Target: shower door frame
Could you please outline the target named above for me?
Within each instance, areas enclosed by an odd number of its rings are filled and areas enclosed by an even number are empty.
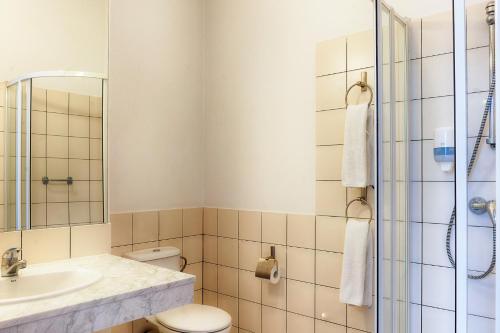
[[[385,324],[384,289],[384,282],[387,275],[391,273],[391,280],[399,279],[398,271],[393,270],[394,263],[391,258],[391,271],[387,273],[384,264],[385,224],[384,199],[384,144],[383,140],[384,134],[383,108],[384,100],[384,80],[387,79],[384,75],[383,43],[382,12],[386,11],[389,16],[389,52],[390,106],[390,123],[391,139],[395,132],[395,114],[396,110],[395,83],[395,40],[394,28],[397,21],[405,27],[405,64],[404,68],[406,84],[404,101],[406,115],[408,115],[408,103],[409,99],[408,78],[409,69],[408,65],[409,47],[408,40],[409,36],[407,20],[396,13],[391,6],[387,5],[383,0],[375,0],[374,5],[374,13],[376,50],[375,54],[376,74],[376,112],[374,128],[375,137],[377,141],[375,146],[377,185],[375,193],[376,219],[376,272],[375,276],[376,296],[374,322],[375,332],[384,333]],[[406,225],[405,236],[406,241],[405,248],[406,256],[404,265],[406,273],[404,297],[406,322],[405,326],[407,333],[410,329],[409,266],[410,262],[409,225],[409,205],[410,185],[408,121],[405,121],[405,162],[406,184],[405,221]],[[398,185],[395,156],[395,145],[391,144],[391,189],[391,206],[390,218],[391,226],[391,256],[395,256],[396,250],[394,241],[396,237],[394,227],[395,223],[402,223],[398,221],[395,200],[395,189]],[[400,309],[397,305],[402,302],[394,296],[396,289],[391,289],[391,323],[392,333],[399,332],[400,318]],[[394,283],[392,288],[398,287]]]
[[[500,287],[500,274],[496,271],[495,278],[495,333],[500,333]],[[500,182],[498,181],[500,178],[500,150],[498,146],[495,152],[495,159],[496,163],[495,170],[495,200],[499,201],[500,195]],[[500,89],[496,88],[494,101],[496,113],[495,116],[495,136],[498,137],[498,130],[500,127],[500,118],[498,115],[498,110],[500,110]],[[495,47],[500,44],[500,24],[496,23],[495,26]],[[499,73],[500,56],[500,52],[495,52],[495,73]],[[495,18],[500,17],[500,7],[499,9],[500,2],[499,0],[495,0]],[[497,227],[495,236],[498,241],[500,232]]]
[[[455,137],[455,202],[456,212],[455,225],[456,229],[455,238],[456,265],[455,274],[455,331],[458,333],[466,333],[468,329],[467,325],[468,307],[468,273],[467,269],[468,265],[468,210],[468,187],[467,166],[468,162],[467,153],[468,149],[467,134],[467,66],[466,19],[465,0],[453,0],[453,27],[454,49],[454,115]]]
[[[23,230],[22,221],[22,119],[23,83],[26,83],[26,140],[25,144],[26,156],[25,178],[26,186],[25,190],[26,202],[26,213],[25,229],[31,229],[31,221],[30,217],[31,209],[31,119],[32,85],[33,79],[42,78],[85,78],[101,80],[102,92],[102,147],[103,189],[103,223],[109,223],[108,213],[109,195],[108,186],[108,117],[108,79],[105,74],[92,72],[55,70],[56,71],[42,71],[29,73],[7,82],[5,93],[5,99],[8,108],[9,99],[8,88],[16,85],[16,154],[15,159],[16,181],[16,198],[15,231]],[[8,182],[4,181],[4,198],[8,198]],[[7,227],[8,222],[7,208],[4,211],[4,222]],[[8,140],[4,140],[4,151],[7,152]],[[4,112],[4,123],[7,124],[7,116],[8,112]],[[5,174],[3,179],[8,179]],[[4,168],[6,174],[8,168]],[[69,219],[67,224],[70,225]]]

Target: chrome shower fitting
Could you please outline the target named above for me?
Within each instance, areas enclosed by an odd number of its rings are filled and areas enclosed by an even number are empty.
[[[489,79],[491,84],[495,70],[495,1],[491,1],[487,3],[485,8],[486,14],[486,22],[489,27]],[[496,147],[495,122],[496,112],[495,108],[495,104],[496,103],[492,102],[490,107],[489,114],[489,130],[488,137],[485,141],[490,145],[491,149]]]
[[[495,9],[495,1],[491,1],[489,2],[488,2],[485,8],[487,17],[486,16],[486,21],[488,25],[494,25],[495,23],[495,19],[494,15]]]
[[[494,96],[496,82],[495,77],[495,72],[493,71],[491,78],[486,104],[483,113],[478,133],[474,145],[467,169],[467,176],[471,176],[470,175],[477,159],[482,138],[488,116],[491,112],[491,106],[493,102],[493,94]],[[482,279],[489,275],[494,270],[496,262],[496,224],[494,221],[495,212],[493,210],[496,205],[490,204],[487,208],[485,203],[486,210],[489,206],[489,213],[493,228],[492,236],[493,242],[492,256],[491,258],[490,265],[485,272],[477,274],[468,274],[468,277],[475,280]],[[448,225],[445,244],[448,257],[453,269],[456,265],[451,248],[451,239],[453,227],[455,223],[456,212],[456,208],[454,207],[451,213]]]
[[[483,214],[487,212],[492,222],[492,224],[496,224],[495,218],[496,216],[496,201],[494,200],[486,201],[484,198],[480,197],[473,197],[469,202],[469,209],[474,213],[478,215],[479,215]]]

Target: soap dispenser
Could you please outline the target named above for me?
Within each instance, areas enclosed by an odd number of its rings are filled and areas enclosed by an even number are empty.
[[[440,127],[435,129],[434,144],[434,157],[435,161],[439,164],[442,171],[447,172],[452,171],[455,158],[454,136],[453,127]]]

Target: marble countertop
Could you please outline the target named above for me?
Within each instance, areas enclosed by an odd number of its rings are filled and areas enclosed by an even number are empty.
[[[195,277],[191,275],[115,256],[107,254],[83,257],[40,264],[30,265],[24,270],[20,270],[20,276],[25,271],[50,272],[73,269],[86,269],[99,272],[102,276],[100,280],[88,287],[70,293],[48,298],[14,304],[0,305],[0,329],[11,327],[76,311],[122,300],[141,295],[163,291],[172,288],[194,283]]]

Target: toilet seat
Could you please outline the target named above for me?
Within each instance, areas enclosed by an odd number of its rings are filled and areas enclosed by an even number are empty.
[[[204,332],[209,333],[219,332],[231,326],[231,318],[229,314],[223,310],[212,306],[195,304],[188,304],[156,315],[156,319],[159,324],[175,332],[190,333]]]

